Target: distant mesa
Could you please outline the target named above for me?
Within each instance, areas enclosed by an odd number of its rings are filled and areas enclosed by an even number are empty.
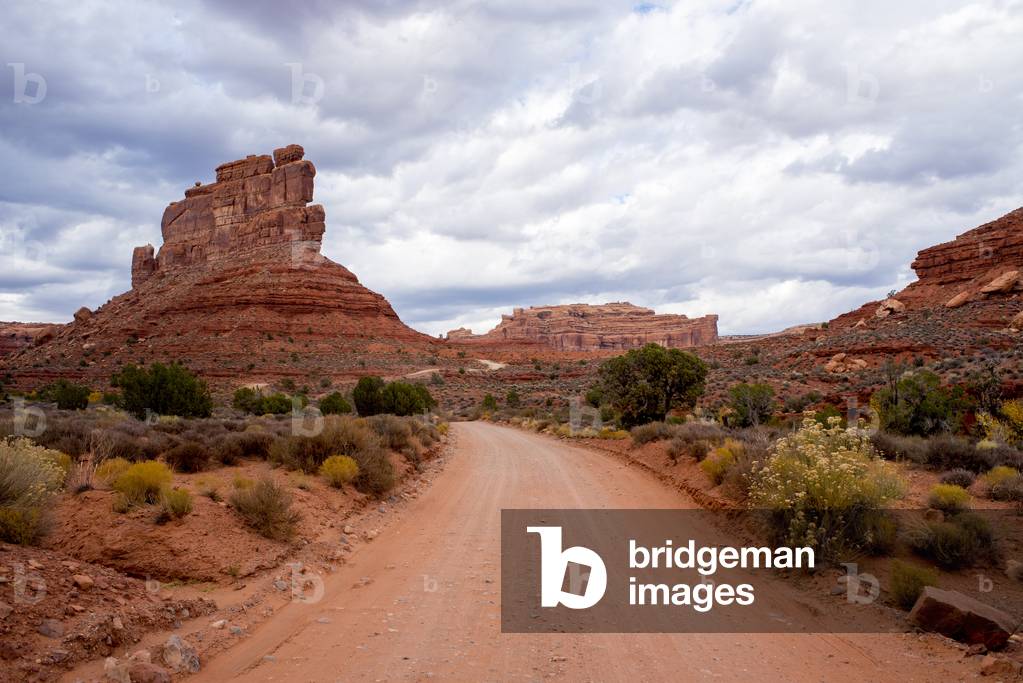
[[[626,302],[598,305],[576,304],[521,308],[516,308],[511,315],[503,315],[501,322],[492,330],[482,335],[474,335],[464,327],[447,333],[447,340],[454,342],[538,343],[563,351],[626,350],[653,343],[672,348],[687,348],[713,343],[718,339],[717,324],[718,316],[710,315],[691,319],[684,315],[668,314],[657,314],[651,309],[639,307]]]

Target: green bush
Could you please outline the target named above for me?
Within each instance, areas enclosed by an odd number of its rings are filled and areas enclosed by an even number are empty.
[[[334,392],[320,400],[319,405],[320,412],[324,415],[347,414],[352,412],[352,406],[340,392]]]
[[[505,403],[508,408],[515,409],[519,408],[521,404],[521,398],[519,394],[515,389],[511,389],[506,394],[505,399]]]
[[[941,378],[930,370],[918,370],[899,374],[899,369],[889,367],[888,386],[876,392],[871,399],[871,406],[879,416],[881,429],[901,434],[926,436],[942,432],[954,432],[959,429],[963,415],[969,406],[968,398],[961,386],[948,389],[941,386]]]
[[[352,397],[359,415],[365,417],[383,412],[380,394],[386,383],[381,378],[373,376],[365,376],[360,378],[353,390]]]
[[[112,488],[123,496],[126,503],[130,505],[145,504],[152,504],[158,502],[163,488],[171,483],[172,473],[165,463],[154,461],[147,461],[132,465],[113,481]]]
[[[708,368],[705,363],[693,354],[676,349],[666,349],[656,344],[649,344],[639,349],[633,349],[623,355],[611,358],[600,365],[599,374],[603,397],[620,416],[622,425],[628,428],[655,421],[663,421],[670,410],[682,408],[691,408],[704,390]]]
[[[754,474],[749,493],[749,504],[752,509],[765,511],[776,541],[784,544],[814,547],[823,557],[833,558],[862,549],[871,543],[872,521],[880,509],[903,494],[903,485],[889,464],[878,458],[868,438],[856,430],[842,429],[835,420],[828,428],[807,417],[798,431],[776,441],[761,469]]]
[[[938,484],[931,488],[928,498],[928,503],[930,507],[948,513],[961,511],[969,507],[970,494],[963,488],[959,486],[951,484]]]
[[[299,513],[291,508],[292,498],[283,485],[271,479],[263,479],[253,485],[236,489],[229,498],[230,504],[239,514],[247,525],[264,537],[276,540],[290,540],[294,535],[296,525],[300,518]]]
[[[380,412],[401,416],[409,416],[427,413],[437,404],[425,386],[417,383],[409,383],[396,381],[385,384],[380,393]]]
[[[486,393],[482,401],[482,408],[484,411],[493,412],[497,410],[498,406],[497,400],[491,393]]]
[[[320,468],[320,475],[324,477],[330,485],[336,488],[342,488],[342,486],[351,482],[356,478],[359,472],[358,466],[355,460],[349,456],[338,455],[328,457],[323,463]]]
[[[121,405],[125,410],[139,419],[145,419],[151,414],[190,417],[210,417],[213,405],[212,397],[205,383],[181,365],[174,363],[167,365],[155,363],[148,368],[127,365],[113,377],[112,383],[121,390]]]
[[[742,383],[729,388],[731,413],[728,420],[730,425],[738,427],[749,427],[759,425],[767,421],[770,417],[774,409],[774,390],[770,385],[762,383]]]
[[[87,408],[91,391],[88,387],[71,383],[66,380],[62,379],[40,392],[44,398],[56,403],[58,409],[65,410],[83,410]]]
[[[64,454],[41,447],[26,438],[9,438],[0,441],[0,541],[21,544],[34,544],[47,532],[49,520],[48,514],[52,497],[62,486],[66,477],[66,472],[60,463]]]
[[[891,575],[891,592],[893,601],[902,609],[907,611],[911,610],[925,587],[930,586],[937,586],[938,573],[934,569],[926,568],[903,562],[898,559],[892,562]]]
[[[178,519],[184,517],[192,511],[193,507],[192,495],[186,490],[175,488],[165,488],[162,493],[161,500],[161,504],[163,515],[171,518]]]

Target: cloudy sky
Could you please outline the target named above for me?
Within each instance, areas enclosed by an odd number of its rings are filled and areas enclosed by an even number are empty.
[[[650,3],[567,0],[281,2],[277,0],[153,2],[5,2],[0,28],[0,320],[64,321],[81,305],[95,307],[129,287],[132,246],[159,243],[161,210],[196,180],[211,181],[216,164],[297,141],[318,168],[316,195],[328,213],[324,252],[388,298],[409,325],[433,334],[466,324],[481,332],[514,306],[626,300],[664,312],[719,314],[722,333],[760,332],[831,317],[910,282],[914,252],[1023,205],[1023,2],[726,0]]]

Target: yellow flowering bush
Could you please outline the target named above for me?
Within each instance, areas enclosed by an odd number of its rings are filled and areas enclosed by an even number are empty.
[[[358,464],[353,458],[343,455],[335,455],[327,458],[322,464],[320,468],[320,473],[332,487],[340,488],[345,484],[349,483],[355,479],[359,472]]]
[[[753,475],[749,498],[750,507],[767,513],[776,542],[787,545],[812,547],[825,557],[834,557],[847,552],[876,548],[890,533],[890,522],[881,511],[886,504],[902,496],[904,488],[892,465],[878,457],[867,434],[859,429],[843,429],[838,418],[830,418],[827,426],[807,417],[798,431],[775,442],[763,467]]]
[[[1003,443],[1018,447],[1023,445],[1023,400],[1017,399],[1016,400],[1006,401],[1001,404],[998,417],[987,413],[981,413],[977,416],[979,421],[986,433],[988,440],[999,443]]]
[[[65,454],[39,446],[28,438],[9,438],[0,441],[0,541],[24,544],[33,543],[44,533],[46,521],[46,513],[50,499],[63,485],[67,473],[63,466],[67,458]]]
[[[710,479],[714,485],[719,485],[723,480],[729,469],[735,464],[736,460],[743,452],[743,446],[741,442],[728,438],[722,446],[714,449],[700,462],[699,466]]]

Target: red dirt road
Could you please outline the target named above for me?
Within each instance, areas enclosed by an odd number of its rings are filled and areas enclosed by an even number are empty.
[[[324,598],[316,604],[291,603],[231,649],[206,663],[194,681],[511,681],[515,680],[616,681],[957,681],[978,678],[976,660],[964,660],[962,652],[934,638],[898,633],[879,635],[708,634],[502,634],[500,630],[500,509],[505,508],[691,508],[694,504],[645,473],[609,456],[513,429],[482,423],[453,423],[454,453],[436,483],[347,565],[326,579]],[[758,587],[758,599],[797,620],[805,609],[793,601],[795,589],[774,581],[767,591]]]

